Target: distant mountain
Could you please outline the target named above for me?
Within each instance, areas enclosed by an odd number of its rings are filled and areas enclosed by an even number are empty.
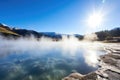
[[[68,37],[72,35],[62,34],[58,34],[54,32],[39,32],[32,30],[23,29],[11,28],[5,25],[1,24],[0,25],[0,34],[6,37],[7,36],[8,37],[12,37],[10,36],[15,37],[19,37],[17,38],[22,37],[29,37],[33,36],[38,39],[42,37],[46,37],[51,38],[57,41],[61,39],[62,39],[62,35],[64,35]],[[79,40],[83,39],[83,36],[78,34],[75,34],[75,38],[76,36]]]
[[[27,37],[34,36],[35,38],[39,38],[43,36],[43,34],[35,31],[33,30],[21,29],[17,29],[13,28],[12,31],[22,36],[23,37]]]
[[[11,28],[8,26],[0,23],[0,35],[2,35],[7,38],[14,37],[14,38],[25,37],[29,37],[33,36],[38,39],[42,37],[46,37],[51,38],[54,40],[58,41],[58,40],[62,39],[62,36],[64,35],[68,37],[68,38],[72,35],[65,34],[58,34],[54,32],[39,32],[32,30],[23,29]],[[98,41],[106,41],[104,40],[111,41],[119,41],[120,43],[120,27],[116,27],[118,28],[115,28],[111,30],[107,30],[96,32],[94,33],[97,35],[98,39]],[[83,35],[75,34],[73,35],[80,40],[81,40],[85,37]]]

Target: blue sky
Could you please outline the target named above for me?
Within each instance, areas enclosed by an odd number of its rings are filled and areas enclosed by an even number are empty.
[[[120,27],[120,4],[119,6],[120,0],[0,0],[0,22],[3,23],[7,24],[7,25],[20,28],[31,29],[35,30],[39,32],[52,32],[72,34],[76,33],[80,34],[84,34],[87,32],[92,32],[107,29],[111,29],[115,27]],[[94,29],[88,26],[86,21],[90,15],[94,12],[98,12],[100,11],[103,15],[103,20],[100,26]]]

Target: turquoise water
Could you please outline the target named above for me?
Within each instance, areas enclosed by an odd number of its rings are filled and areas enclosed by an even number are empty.
[[[96,56],[93,55],[100,54],[104,54],[104,51],[98,50],[97,50],[95,54],[90,53],[86,53],[89,52],[91,52],[91,50],[87,49],[86,50],[82,48],[78,48],[73,52],[71,54],[71,50],[69,51],[63,51],[59,48],[52,48],[48,50],[49,49],[39,50],[29,50],[31,51],[26,50],[22,51],[16,50],[11,49],[13,50],[8,49],[11,47],[7,47],[7,51],[5,46],[4,48],[5,52],[0,54],[0,80],[60,80],[64,77],[68,75],[73,72],[78,72],[82,74],[86,74],[97,69],[97,64],[95,61]],[[93,65],[94,62],[96,66],[91,66]],[[2,46],[1,49],[3,48]],[[22,49],[21,47],[20,49]],[[90,55],[92,54],[92,56]],[[91,59],[91,63],[90,61]],[[93,60],[93,63],[92,62]]]

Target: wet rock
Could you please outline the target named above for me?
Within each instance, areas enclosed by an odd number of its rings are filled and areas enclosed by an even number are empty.
[[[97,78],[97,74],[94,72],[90,72],[92,73],[86,74],[83,78],[83,80],[96,80]]]
[[[82,79],[84,75],[83,75],[79,73],[74,73],[70,74],[67,78],[66,76],[63,80],[84,80]]]
[[[73,73],[69,75],[69,76],[64,78],[63,80],[96,80],[97,78],[97,74],[94,72],[90,73],[85,75],[83,75],[79,73]]]

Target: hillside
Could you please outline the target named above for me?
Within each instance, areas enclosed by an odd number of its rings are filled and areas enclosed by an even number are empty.
[[[1,24],[0,25],[0,34],[1,34],[5,36],[20,36],[20,35],[14,32],[8,27]]]
[[[99,41],[104,41],[107,40],[105,41],[116,42],[114,41],[120,42],[120,28],[118,27],[116,28],[115,28],[111,30],[107,30],[96,32],[97,36]]]

